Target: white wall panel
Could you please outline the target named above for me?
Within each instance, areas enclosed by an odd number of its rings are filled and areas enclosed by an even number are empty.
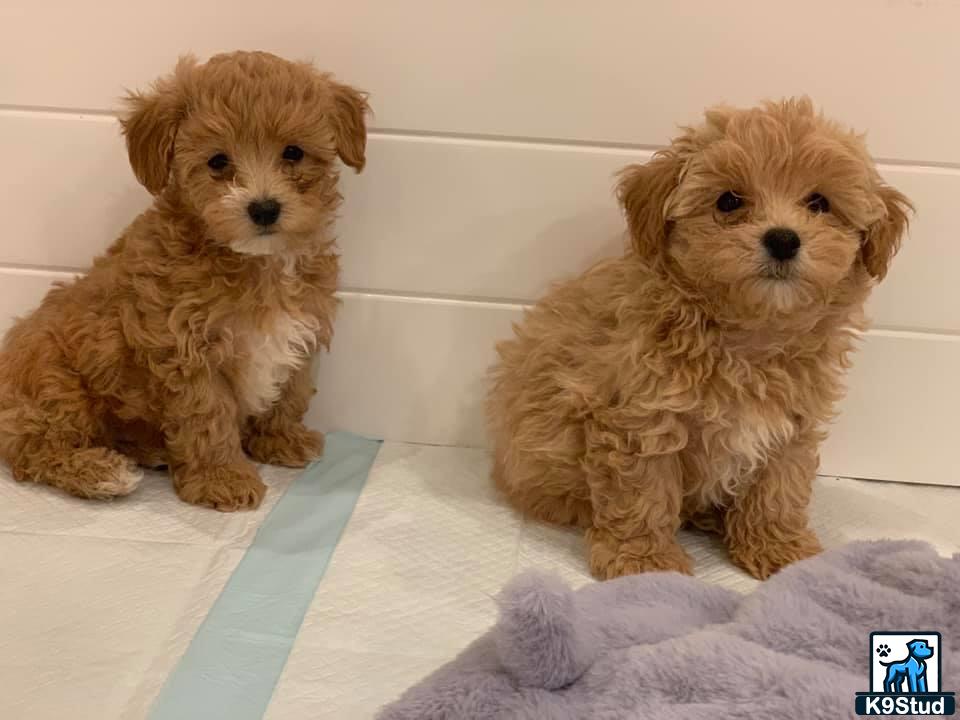
[[[625,225],[614,197],[614,173],[628,163],[646,160],[650,153],[564,146],[425,138],[379,137],[372,140],[368,169],[359,177],[344,173],[345,209],[338,228],[344,255],[344,282],[345,287],[486,298],[531,299],[539,297],[552,281],[580,271],[602,257],[618,254],[623,250]]]
[[[0,327],[38,302],[55,271],[86,267],[150,201],[133,179],[112,111],[124,88],[144,87],[189,50],[201,56],[235,48],[262,49],[308,59],[369,92],[376,113],[365,174],[343,176],[345,203],[339,227],[345,300],[333,354],[318,363],[322,392],[311,417],[323,424],[400,439],[439,443],[482,444],[482,375],[520,306],[541,294],[550,281],[577,273],[597,258],[620,252],[623,225],[612,196],[613,172],[668,141],[678,124],[697,122],[704,106],[720,101],[749,105],[763,98],[808,93],[831,115],[864,131],[886,178],[916,201],[918,217],[889,278],[875,294],[869,309],[881,331],[870,334],[853,373],[851,394],[823,457],[825,472],[927,482],[959,483],[950,454],[960,352],[960,288],[952,280],[960,263],[960,222],[955,211],[960,193],[960,102],[953,76],[960,63],[958,0],[810,0],[802,4],[766,0],[587,3],[497,0],[484,3],[408,0],[234,2],[102,0],[94,3],[36,0],[0,4],[0,217]]]
[[[890,328],[906,328],[953,332],[960,331],[960,285],[957,281],[957,272],[960,268],[960,215],[956,212],[960,201],[960,171],[940,168],[911,168],[888,166],[882,169],[886,180],[910,197],[916,207],[909,233],[893,263],[889,274],[873,294],[868,309],[875,323]]]
[[[367,169],[359,176],[348,170],[343,173],[344,207],[338,229],[344,262],[343,287],[358,289],[448,296],[530,300],[539,297],[553,280],[577,273],[597,259],[622,251],[623,222],[613,197],[613,174],[626,164],[647,159],[648,152],[550,144],[374,135],[370,138]],[[131,174],[116,123],[109,117],[0,112],[0,155],[9,161],[0,165],[0,186],[7,188],[3,201],[10,206],[0,238],[0,264],[83,268],[151,201]],[[876,323],[885,327],[960,331],[960,290],[950,269],[960,267],[960,221],[954,210],[960,194],[960,169],[884,166],[887,179],[910,196],[919,208],[912,231],[885,284],[877,292],[870,309]]]
[[[497,0],[479,3],[430,0],[336,2],[332,0],[275,0],[268,4],[250,2],[98,0],[95,4],[60,0],[0,3],[0,104],[104,109],[114,107],[123,87],[140,87],[171,67],[177,54],[190,50],[204,56],[231,48],[260,49],[311,59],[371,93],[380,128],[653,144],[664,144],[677,124],[694,121],[704,106],[721,100],[748,105],[764,97],[809,93],[830,112],[871,133],[873,151],[882,158],[960,163],[960,137],[955,128],[960,106],[953,75],[960,62],[960,4],[950,0],[808,0],[802,3],[769,0],[644,2],[609,0],[600,3]]]
[[[522,311],[519,306],[451,301],[419,301],[378,296],[348,295],[339,318],[333,353],[317,362],[320,392],[310,418],[323,428],[348,428],[375,436],[425,443],[484,446],[487,442],[482,411],[485,391],[484,372],[494,358],[494,342],[510,335],[510,324],[520,319]],[[855,360],[841,414],[821,454],[823,474],[960,486],[960,471],[955,456],[956,408],[960,390],[960,337],[878,331],[867,334]]]
[[[521,305],[389,296],[345,292],[337,323],[332,353],[318,357],[316,371],[319,391],[308,420],[323,429],[345,429],[387,439],[432,444],[480,446],[487,444],[483,412],[486,368],[494,361],[494,342],[510,335],[512,323],[521,318]],[[850,375],[850,392],[822,455],[822,471],[826,474],[938,484],[960,484],[960,471],[955,460],[956,400],[960,395],[960,336],[874,331],[867,336]],[[64,279],[65,274],[0,271],[0,333],[5,332],[11,313],[21,313],[39,302],[51,279]]]
[[[109,117],[15,111],[0,112],[0,185],[0,205],[4,218],[0,236],[0,263],[75,268],[88,268],[94,256],[102,252],[151,201],[150,195],[137,182],[127,161],[125,146],[116,121]]]
[[[72,273],[60,272],[40,271],[28,269],[20,269],[0,268],[0,339],[6,333],[15,318],[25,316],[37,306],[54,281],[68,281],[74,277]]]
[[[345,294],[335,330],[333,352],[317,359],[318,393],[309,418],[320,428],[349,429],[374,436],[429,444],[482,446],[486,444],[484,411],[485,374],[495,357],[495,340],[509,336],[512,323],[520,317],[522,309],[516,305]]]
[[[957,461],[957,413],[960,396],[960,336],[887,331],[873,331],[866,337],[862,349],[855,357],[842,415],[834,426],[821,455],[821,471],[826,474],[933,484],[960,485],[960,465]]]

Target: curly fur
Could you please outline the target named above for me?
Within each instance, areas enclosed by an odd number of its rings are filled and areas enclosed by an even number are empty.
[[[301,421],[313,392],[309,357],[331,340],[338,266],[330,228],[339,202],[335,157],[359,171],[364,165],[366,97],[301,63],[293,63],[265,53],[219,54],[204,65],[187,56],[148,92],[131,94],[122,124],[134,173],[156,199],[80,280],[51,289],[39,308],[11,329],[0,352],[0,455],[17,479],[49,484],[81,497],[108,498],[132,492],[140,476],[136,465],[169,465],[177,492],[187,502],[228,510],[256,507],[266,491],[251,460],[297,466],[322,453],[323,436],[304,428]],[[282,204],[279,220],[268,229],[255,225],[247,212],[248,203],[269,197]],[[286,145],[300,146],[306,154],[299,162],[282,158]],[[230,163],[220,170],[207,163],[216,154],[227,154]]]
[[[824,425],[831,419],[857,331],[863,328],[862,307],[872,285],[884,276],[906,228],[909,201],[881,180],[860,137],[821,117],[805,97],[743,110],[722,107],[707,111],[704,125],[687,129],[647,164],[628,167],[621,173],[618,190],[633,242],[623,257],[600,262],[578,278],[556,285],[515,328],[515,337],[500,344],[487,407],[495,446],[494,479],[521,510],[547,521],[586,528],[592,573],[604,579],[647,570],[691,571],[691,562],[674,535],[684,521],[723,534],[734,561],[759,579],[820,549],[806,516]],[[796,259],[778,263],[765,251],[761,237],[772,226],[795,229],[803,242]],[[742,207],[728,214],[717,209],[717,198],[729,190],[743,199]],[[819,212],[807,202],[814,192],[829,198],[830,212]]]

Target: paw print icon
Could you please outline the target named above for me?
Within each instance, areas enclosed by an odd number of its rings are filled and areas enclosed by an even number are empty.
[[[879,644],[876,649],[877,654],[882,658],[888,657],[891,651],[889,646],[885,644]]]

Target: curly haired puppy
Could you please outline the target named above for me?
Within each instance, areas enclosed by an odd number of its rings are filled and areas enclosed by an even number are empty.
[[[38,310],[12,327],[0,354],[0,455],[17,479],[49,484],[81,498],[108,498],[132,492],[142,475],[136,465],[169,466],[177,493],[185,501],[226,511],[257,507],[266,491],[251,460],[300,467],[322,452],[323,438],[300,423],[312,395],[309,356],[330,341],[339,266],[330,229],[339,200],[335,156],[358,171],[364,166],[366,97],[305,65],[263,53],[239,52],[217,56],[202,65],[187,56],[148,93],[130,95],[122,123],[133,171],[155,199],[83,278],[51,289]]]
[[[691,561],[674,536],[683,522],[721,532],[736,563],[759,579],[821,548],[808,526],[807,509],[825,423],[832,417],[856,331],[863,328],[862,307],[873,283],[883,278],[907,225],[909,200],[881,180],[860,137],[821,117],[805,97],[746,110],[721,107],[707,111],[704,125],[686,130],[647,164],[628,167],[621,174],[617,191],[626,213],[632,246],[623,257],[598,263],[579,278],[557,286],[528,313],[511,340],[501,343],[488,404],[495,447],[494,479],[520,509],[543,520],[586,528],[591,570],[601,579],[650,570],[691,571]]]

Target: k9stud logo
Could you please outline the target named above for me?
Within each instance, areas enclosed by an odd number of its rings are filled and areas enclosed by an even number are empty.
[[[940,633],[928,631],[879,631],[870,634],[870,677],[871,691],[856,693],[855,709],[858,715],[889,715],[946,716],[955,714],[955,693],[941,691],[941,679],[942,658]]]

